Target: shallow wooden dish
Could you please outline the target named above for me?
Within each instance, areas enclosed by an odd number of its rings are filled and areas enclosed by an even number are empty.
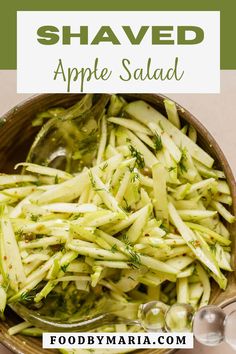
[[[0,172],[11,173],[15,164],[25,160],[27,152],[37,132],[38,128],[33,128],[31,123],[37,113],[45,110],[49,107],[58,106],[70,106],[82,97],[78,94],[44,94],[30,98],[7,113],[0,121]],[[230,187],[233,199],[232,212],[236,215],[236,187],[233,175],[224,155],[215,140],[199,121],[190,113],[178,104],[177,106],[179,114],[182,120],[192,124],[198,130],[198,144],[204,148],[216,160],[216,165],[224,170]],[[57,351],[47,350],[43,350],[39,339],[18,335],[11,338],[7,333],[7,329],[11,326],[17,323],[20,319],[12,312],[8,309],[6,322],[0,322],[0,342],[14,352],[20,354],[28,354],[57,353]],[[221,306],[225,306],[236,300],[236,283],[233,272],[229,277],[229,281],[228,286],[225,292],[220,291],[217,287],[213,288],[211,302]],[[137,99],[142,99],[149,103],[154,107],[164,113],[164,108],[163,101],[165,97],[161,95],[149,94],[128,94],[123,96],[129,101]],[[235,270],[236,262],[235,258],[236,250],[236,244],[234,241],[236,234],[236,222],[232,225],[228,225],[233,242],[232,260],[232,264]],[[140,350],[136,352],[151,354],[172,353],[176,350]]]

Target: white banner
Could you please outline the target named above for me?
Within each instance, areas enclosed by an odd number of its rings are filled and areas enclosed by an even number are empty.
[[[43,333],[43,349],[56,349],[65,348],[70,349],[81,348],[91,349],[95,348],[104,349],[109,348],[118,349],[130,349],[167,348],[174,348],[178,349],[183,348],[188,349],[193,347],[193,333],[91,333],[85,332],[87,333]]]
[[[101,93],[106,92],[113,93],[138,92],[187,93],[218,93],[220,89],[220,13],[208,11],[183,12],[125,11],[43,12],[25,11],[17,13],[17,89],[19,93],[53,93],[74,92]]]

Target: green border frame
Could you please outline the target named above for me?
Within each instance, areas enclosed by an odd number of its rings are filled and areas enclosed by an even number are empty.
[[[157,11],[221,11],[221,69],[236,69],[236,0],[147,0],[143,1],[137,0],[120,0],[116,1],[98,0],[88,0],[88,1],[74,0],[1,0],[0,9],[0,42],[1,46],[0,55],[0,69],[16,69],[16,12],[21,10],[24,11],[78,11],[83,10],[92,11],[106,11],[110,10],[117,11],[121,10],[132,11],[146,11],[150,10]]]

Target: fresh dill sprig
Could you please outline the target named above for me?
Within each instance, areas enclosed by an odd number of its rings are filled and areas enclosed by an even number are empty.
[[[128,166],[128,169],[132,175],[131,178],[131,182],[135,182],[135,180],[139,180],[140,178],[139,174],[136,168],[136,171],[134,166]]]
[[[89,173],[89,176],[90,182],[94,191],[98,192],[99,191],[103,191],[101,190],[105,191],[107,189],[103,188],[98,188],[96,187],[96,183],[93,176],[91,171],[89,171],[88,175]]]
[[[39,215],[31,214],[30,219],[35,222],[37,222],[39,219]]]
[[[140,266],[141,262],[140,255],[135,251],[128,245],[127,244],[126,249],[128,252],[130,256],[130,263],[132,263],[135,267]]]
[[[30,294],[30,292],[26,292],[28,291],[24,292],[20,295],[20,300],[26,302],[31,302],[34,298],[35,297],[34,294]]]
[[[58,184],[59,182],[58,174],[57,176],[56,174],[54,181],[55,184]]]
[[[134,157],[136,159],[136,163],[138,167],[142,169],[143,167],[144,169],[145,164],[143,154],[141,153],[137,150],[131,145],[129,145],[129,149],[132,157]]]
[[[118,250],[117,245],[115,244],[113,244],[111,248],[111,252],[114,253]]]
[[[124,206],[126,207],[123,207],[124,210],[129,213],[130,211],[131,213],[132,208],[131,207],[128,203],[125,197],[123,197],[123,199],[126,205]]]
[[[37,181],[32,182],[32,184],[36,186],[40,186],[41,184],[41,182],[39,180]]]
[[[138,172],[134,172],[133,170],[131,177],[131,182],[134,183],[135,181],[140,179]]]
[[[77,145],[78,158],[80,158],[84,155],[88,153],[90,153],[96,150],[98,138],[98,135],[96,129],[94,129],[88,134],[90,135],[86,135],[86,137],[79,141]]]
[[[170,172],[174,171],[177,167],[176,166],[172,166],[168,168],[168,172]]]
[[[213,253],[217,252],[216,251],[216,245],[210,245],[210,248]]]
[[[131,244],[129,239],[125,233],[122,237],[122,241],[128,246],[132,245]]]
[[[17,238],[21,239],[23,237],[24,233],[22,229],[21,228],[15,231],[15,236],[16,234]]]
[[[97,188],[96,187],[95,181],[91,171],[88,172],[88,173],[90,181],[91,184],[93,189]]]
[[[185,163],[187,159],[186,150],[187,149],[183,149],[182,151],[181,158],[178,164],[178,165],[180,169],[181,173],[186,172],[187,172],[187,169]]]
[[[67,269],[67,268],[69,265],[70,264],[66,264],[62,266],[61,265],[61,270],[65,273]]]
[[[128,170],[130,171],[131,174],[134,170],[134,166],[128,166]]]
[[[156,132],[155,131],[154,140],[154,147],[156,152],[162,150],[163,146],[161,136]]]
[[[104,162],[104,165],[98,168],[103,172],[104,172],[108,166],[108,165],[107,161],[105,164]]]
[[[168,228],[163,224],[165,223],[162,223],[159,227],[164,231],[167,233],[169,232]]]

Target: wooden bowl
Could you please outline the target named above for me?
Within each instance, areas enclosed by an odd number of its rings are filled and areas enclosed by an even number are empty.
[[[0,121],[0,172],[12,173],[14,165],[18,162],[24,161],[30,146],[39,128],[32,127],[32,121],[38,112],[46,110],[50,107],[57,106],[62,106],[66,107],[71,105],[80,99],[83,95],[75,94],[45,94],[35,96],[18,105],[7,113]],[[223,169],[230,187],[233,200],[233,204],[231,208],[232,213],[236,214],[236,187],[234,177],[227,161],[223,153],[214,139],[201,123],[189,112],[177,104],[177,109],[182,120],[192,124],[198,132],[198,144],[208,152],[216,160],[216,166]],[[5,322],[0,322],[0,342],[14,352],[20,354],[26,354],[59,353],[55,350],[43,350],[40,339],[19,335],[11,337],[7,332],[8,328],[20,321],[19,317],[9,310],[7,310]],[[236,300],[236,282],[234,277],[234,273],[231,273],[226,291],[222,292],[216,285],[212,291],[211,303],[221,306],[225,306]],[[165,97],[161,95],[149,94],[127,94],[123,95],[127,101],[132,101],[138,99],[144,100],[163,113],[165,112],[163,101]],[[232,265],[234,270],[236,263],[235,256],[236,246],[234,241],[236,233],[236,222],[232,225],[227,225],[230,232],[233,243],[232,258]],[[138,350],[139,353],[145,352],[149,354],[173,353],[174,350],[165,350]]]

